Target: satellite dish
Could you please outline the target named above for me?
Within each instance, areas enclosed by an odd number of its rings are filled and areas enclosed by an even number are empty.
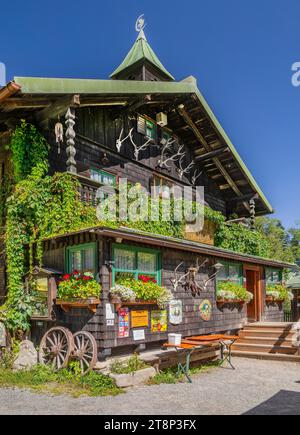
[[[144,14],[143,14],[139,16],[136,22],[136,26],[135,27],[137,32],[139,32],[143,31],[146,25],[144,17]]]
[[[6,84],[6,69],[5,64],[0,62],[0,87],[5,86]]]

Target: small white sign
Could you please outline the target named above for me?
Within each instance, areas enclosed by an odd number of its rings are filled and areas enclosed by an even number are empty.
[[[115,324],[114,320],[107,320],[107,326],[114,326]]]
[[[115,318],[114,305],[107,303],[106,306],[106,319],[109,320],[114,320]]]
[[[144,341],[145,339],[145,330],[134,330],[133,333],[133,337],[134,341]]]

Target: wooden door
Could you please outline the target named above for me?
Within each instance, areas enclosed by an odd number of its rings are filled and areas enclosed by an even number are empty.
[[[262,288],[261,271],[259,267],[249,266],[251,267],[245,267],[244,272],[244,276],[246,283],[245,285],[248,292],[252,293],[253,299],[247,306],[247,316],[249,322],[253,322],[260,321],[262,316],[262,299],[263,301],[262,292]]]

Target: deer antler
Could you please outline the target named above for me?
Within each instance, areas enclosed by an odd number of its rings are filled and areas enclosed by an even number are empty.
[[[180,277],[178,274],[178,271],[180,267],[185,263],[181,262],[176,268],[174,272],[174,278],[171,278],[170,280],[173,286],[174,293],[175,293],[180,285],[184,284],[184,281],[189,274],[189,272],[188,272]]]
[[[129,134],[130,140],[134,148],[134,155],[137,162],[139,159],[139,153],[142,151],[146,150],[152,140],[150,137],[144,144],[139,147],[135,144],[132,133],[133,129],[132,129]]]
[[[197,181],[201,176],[203,172],[202,170],[201,172],[197,169],[196,169],[193,176],[192,175],[192,179],[191,182],[193,186],[195,186]]]
[[[189,173],[194,166],[195,164],[193,160],[186,168],[183,168],[183,161],[185,157],[186,154],[185,154],[181,156],[179,163],[179,167],[178,171],[181,181],[184,175]]]
[[[163,150],[161,159],[158,163],[158,166],[161,168],[165,167],[165,168],[169,169],[172,167],[167,163],[172,161],[174,162],[178,160],[180,158],[186,154],[182,152],[184,150],[184,146],[181,146],[175,155],[165,160],[164,159],[164,153],[166,150],[167,149]]]
[[[124,133],[124,129],[122,128],[120,135],[116,142],[116,146],[119,153],[120,153],[122,146],[125,141],[130,138],[134,129],[132,128],[127,136],[123,139],[122,138]]]

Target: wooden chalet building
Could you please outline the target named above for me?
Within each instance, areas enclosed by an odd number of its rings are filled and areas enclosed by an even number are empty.
[[[17,77],[0,91],[0,179],[9,170],[10,162],[5,147],[10,137],[10,131],[22,118],[37,125],[51,146],[49,159],[51,173],[69,171],[80,180],[82,199],[93,203],[98,187],[105,185],[117,185],[119,177],[127,178],[132,183],[140,183],[148,189],[154,186],[159,194],[174,183],[180,186],[190,186],[192,181],[197,185],[205,187],[205,203],[228,218],[234,214],[242,221],[253,217],[254,207],[257,216],[263,216],[274,211],[200,92],[195,77],[190,77],[178,82],[164,67],[148,43],[142,29],[134,45],[122,63],[108,80],[93,80]],[[55,307],[55,319],[50,321],[33,320],[32,336],[37,337],[55,324],[65,325],[73,331],[83,329],[92,332],[97,341],[100,357],[123,353],[138,348],[150,348],[166,341],[168,333],[181,333],[185,336],[227,331],[238,331],[248,322],[265,321],[283,321],[283,309],[281,304],[266,304],[266,282],[281,282],[282,270],[290,265],[276,261],[234,252],[214,246],[211,234],[192,240],[177,239],[124,228],[112,229],[101,226],[63,235],[44,241],[44,266],[46,276],[58,273],[71,272],[73,267],[91,270],[98,275],[102,286],[101,304],[93,311],[86,309],[75,309],[65,312],[59,307]],[[212,275],[216,262],[224,265],[223,269],[200,296],[194,297],[180,286],[173,298],[182,302],[182,320],[175,325],[168,316],[167,332],[154,332],[151,326],[151,312],[158,309],[150,305],[128,307],[130,317],[128,336],[121,336],[118,311],[111,315],[108,296],[119,272],[129,271],[137,276],[141,273],[151,274],[161,284],[172,289],[171,279],[177,266],[181,263],[180,273],[184,274],[191,267],[198,261],[209,260],[195,278],[203,282]],[[216,286],[219,280],[229,280],[243,284],[254,296],[252,303],[219,305],[216,300]],[[164,143],[173,137],[184,145],[184,169],[194,160],[193,170],[180,175],[178,159],[170,160],[170,168],[160,165]],[[55,132],[58,117],[62,120],[66,117],[68,129],[59,155]],[[144,330],[145,336],[133,335],[133,317],[138,311],[149,312],[148,324],[140,323],[136,330]],[[5,256],[2,249],[0,268],[0,297],[5,298]],[[124,140],[131,130],[137,148],[149,140],[152,144],[135,155],[130,139]],[[212,312],[207,316],[202,314],[203,301],[210,303]],[[147,266],[143,268],[143,256]]]

